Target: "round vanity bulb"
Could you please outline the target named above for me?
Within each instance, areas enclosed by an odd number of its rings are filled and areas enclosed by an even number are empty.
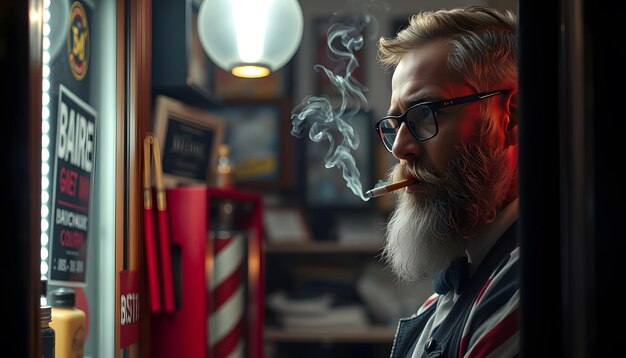
[[[289,62],[295,53],[302,39],[303,29],[303,17],[301,8],[297,0],[204,0],[200,7],[197,20],[198,33],[201,44],[208,56],[217,66],[237,76],[244,77],[263,77],[279,69]]]

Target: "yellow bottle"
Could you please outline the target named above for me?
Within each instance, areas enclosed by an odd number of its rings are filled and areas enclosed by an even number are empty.
[[[84,311],[75,307],[75,293],[72,289],[66,288],[60,288],[50,293],[49,303],[52,307],[52,321],[49,325],[55,330],[55,358],[82,358],[84,354],[85,333],[85,324],[86,316]]]

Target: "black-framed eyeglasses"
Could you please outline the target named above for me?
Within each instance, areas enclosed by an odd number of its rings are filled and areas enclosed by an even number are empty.
[[[497,95],[503,94],[508,92],[508,90],[496,90],[471,95],[437,101],[419,103],[410,107],[402,114],[398,116],[387,116],[376,122],[375,129],[386,149],[391,152],[399,129],[402,123],[405,123],[413,137],[419,141],[425,141],[430,139],[437,135],[438,131],[438,125],[436,115],[438,109],[477,101]]]

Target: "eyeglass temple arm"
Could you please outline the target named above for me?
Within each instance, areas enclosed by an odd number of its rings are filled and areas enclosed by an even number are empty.
[[[481,100],[482,99],[490,97],[497,95],[503,94],[508,92],[508,90],[494,90],[496,91],[483,92],[485,93],[477,94]]]
[[[444,100],[438,108],[444,108],[450,106],[463,104],[468,103],[498,95],[508,92],[508,90],[494,90],[496,91],[491,91],[462,97],[451,100]]]

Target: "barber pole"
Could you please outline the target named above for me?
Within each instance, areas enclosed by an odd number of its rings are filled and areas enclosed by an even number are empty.
[[[246,349],[244,339],[245,335],[245,311],[246,295],[244,281],[245,273],[245,255],[246,251],[245,236],[242,232],[222,231],[210,233],[209,237],[214,249],[214,263],[212,273],[207,279],[207,286],[210,290],[208,297],[209,306],[209,358],[244,358]]]

